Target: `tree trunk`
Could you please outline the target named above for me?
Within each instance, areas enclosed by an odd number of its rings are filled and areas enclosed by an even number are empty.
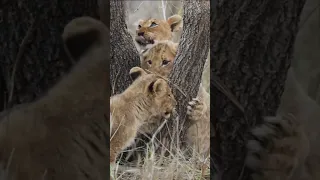
[[[183,5],[183,9],[184,13],[183,18],[183,30],[180,43],[178,47],[177,56],[175,57],[173,69],[168,77],[170,82],[173,84],[173,92],[177,101],[179,102],[177,109],[180,118],[184,119],[186,115],[186,107],[191,98],[196,97],[199,87],[205,62],[208,54],[209,48],[209,34],[210,10],[210,6],[209,1],[197,0],[186,0]]]
[[[209,39],[210,5],[209,1],[197,0],[185,0],[183,3],[183,30],[174,63],[173,68],[168,78],[171,84],[174,95],[178,103],[177,110],[178,117],[173,117],[173,119],[178,119],[178,121],[174,120],[169,121],[169,127],[176,128],[178,124],[179,132],[176,132],[180,139],[184,137],[185,128],[189,125],[184,123],[185,121],[188,102],[197,96],[204,66],[208,53],[210,44],[209,43]]]
[[[244,147],[248,130],[255,124],[259,122],[262,116],[271,115],[275,115],[284,87],[284,82],[286,78],[286,74],[291,62],[292,57],[293,45],[298,28],[299,16],[304,4],[305,0],[263,0],[253,1],[246,0],[242,1],[222,1],[218,3],[216,11],[214,13],[212,37],[212,65],[211,80],[214,85],[213,79],[218,78],[232,92],[244,108],[244,113],[222,93],[217,91],[218,88],[213,89],[213,93],[214,101],[211,101],[214,115],[213,124],[217,131],[217,136],[213,139],[215,142],[212,146],[213,157],[215,161],[211,164],[218,164],[219,170],[223,170],[222,175],[222,179],[230,180],[233,179],[247,179],[248,171],[243,171],[244,163],[245,147]]]
[[[110,13],[111,17],[110,22],[111,22],[110,29],[110,40],[111,48],[110,55],[111,59],[110,66],[110,77],[112,89],[112,95],[120,93],[126,89],[132,82],[130,78],[129,73],[130,69],[135,66],[140,66],[140,60],[137,49],[134,46],[132,38],[127,30],[126,21],[125,22],[126,17],[125,8],[125,1],[111,0],[110,3]]]
[[[1,109],[10,107],[15,104],[30,102],[45,92],[49,87],[53,86],[62,75],[70,69],[72,63],[64,52],[61,36],[64,26],[73,18],[85,15],[97,18],[97,5],[96,1],[90,1],[86,0],[82,1],[71,0],[59,1],[47,1],[39,0],[31,1],[13,0],[11,1],[4,1],[0,2],[0,60],[1,75],[0,82],[0,99],[2,104]]]

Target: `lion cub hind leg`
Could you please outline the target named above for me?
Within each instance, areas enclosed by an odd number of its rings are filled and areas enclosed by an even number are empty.
[[[129,130],[129,127],[124,127],[120,126],[119,131],[114,134],[115,135],[111,137],[110,142],[111,147],[110,150],[110,163],[115,163],[116,161],[117,155],[124,149],[129,146],[134,142],[134,137],[135,139],[138,129],[133,128]]]
[[[247,145],[246,166],[253,170],[254,172],[252,176],[254,180],[289,180],[292,176],[294,172],[299,171],[298,165],[303,164],[308,152],[309,147],[308,140],[300,124],[292,114],[287,114],[283,116],[269,117],[265,117],[263,124],[253,128],[252,133],[254,138],[248,141]]]

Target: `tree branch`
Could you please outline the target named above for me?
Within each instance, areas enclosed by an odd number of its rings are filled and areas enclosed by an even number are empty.
[[[8,108],[10,108],[13,106],[12,97],[13,99],[14,90],[15,78],[16,72],[18,68],[20,62],[27,46],[28,42],[29,41],[31,36],[34,31],[35,26],[36,22],[35,21],[37,20],[34,20],[28,30],[19,47],[19,50],[14,63],[13,69],[11,75],[10,81],[10,85],[8,101]]]

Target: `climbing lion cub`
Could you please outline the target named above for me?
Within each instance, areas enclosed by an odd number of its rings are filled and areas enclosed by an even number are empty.
[[[197,97],[190,101],[189,104],[187,114],[193,125],[187,130],[186,139],[187,143],[191,146],[196,148],[197,152],[204,154],[209,155],[210,145],[210,101],[209,103],[210,96],[205,90],[202,85],[200,85]],[[167,78],[173,67],[173,62],[175,58],[177,51],[178,43],[175,43],[169,40],[165,40],[163,41],[159,41],[149,48],[141,52],[140,57],[141,67],[146,70],[160,75]],[[144,129],[152,129],[148,127],[144,127]]]
[[[247,142],[247,147],[246,166],[253,170],[253,180],[320,180],[320,133],[319,129],[320,125],[320,108],[318,104],[306,94],[298,82],[295,78],[293,68],[289,68],[285,88],[281,98],[281,103],[276,116],[264,117],[263,123],[256,126],[252,129],[252,133],[253,137]]]
[[[181,30],[182,28],[183,20],[182,22],[182,17],[179,15],[174,15],[165,20],[163,20],[152,18],[145,20],[140,20],[137,28],[136,33],[135,40],[139,46],[142,50],[146,48],[148,44],[154,44],[156,40],[157,41],[164,40],[172,40],[173,36],[173,32],[177,32]]]
[[[151,116],[161,116],[166,119],[168,119],[176,106],[176,102],[169,86],[165,80],[154,74],[149,74],[139,67],[135,67],[130,70],[130,75],[134,81],[123,93],[111,97],[110,102],[110,109],[112,124],[110,143],[110,163],[115,163],[116,158],[120,151],[129,146],[134,140],[139,129],[142,125],[147,123]]]
[[[52,88],[41,98],[31,103],[19,105],[10,110],[0,113],[0,179],[7,180],[87,180],[91,179],[100,180],[105,180],[109,175],[109,162],[107,161],[109,154],[108,140],[109,138],[109,120],[105,118],[106,109],[109,97],[108,93],[109,89],[109,65],[108,42],[109,30],[101,22],[89,17],[81,17],[73,20],[65,26],[62,38],[66,49],[73,58],[78,60],[76,64],[66,76]]]

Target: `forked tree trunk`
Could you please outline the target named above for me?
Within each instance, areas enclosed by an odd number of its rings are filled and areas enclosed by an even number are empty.
[[[211,101],[214,115],[212,121],[217,131],[217,135],[214,139],[211,150],[214,162],[210,165],[218,165],[220,171],[223,170],[221,178],[226,180],[247,179],[248,175],[247,170],[243,171],[244,163],[246,135],[248,131],[254,124],[259,123],[262,116],[269,115],[275,115],[284,87],[284,82],[286,78],[286,74],[291,62],[292,57],[293,45],[298,28],[299,16],[304,4],[305,0],[261,0],[253,1],[245,0],[243,1],[221,1],[217,6],[213,21],[213,27],[211,43],[212,57],[212,76],[211,81],[216,78],[222,79],[221,81],[235,96],[244,108],[244,112],[242,112],[220,91],[214,90],[212,95],[214,100]],[[216,173],[213,169],[212,173]]]
[[[112,91],[112,95],[120,93],[124,91],[132,82],[130,78],[129,73],[130,69],[135,66],[140,66],[140,62],[138,52],[133,43],[133,39],[132,38],[127,30],[126,22],[125,1],[121,0],[110,0],[110,46],[111,44],[110,55],[111,59],[110,66],[110,76]]]
[[[173,83],[172,88],[175,96],[178,102],[177,113],[178,111],[180,121],[185,121],[187,103],[194,97],[196,97],[198,91],[202,73],[209,48],[209,39],[210,5],[209,1],[197,0],[187,0],[182,2],[184,7],[183,24],[184,22],[182,35],[175,62],[172,72],[169,77],[169,81]],[[137,65],[140,65],[139,60],[138,53],[134,46],[132,39],[126,31],[124,3],[125,2],[113,0],[111,2],[111,25],[110,29],[111,33],[111,74],[111,82],[115,92],[116,93],[122,92],[131,82],[128,73],[130,68]],[[170,127],[175,127],[172,123]]]

